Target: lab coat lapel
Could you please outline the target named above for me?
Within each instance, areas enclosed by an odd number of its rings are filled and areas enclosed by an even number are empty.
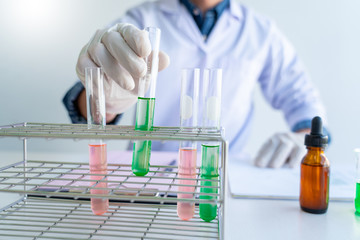
[[[230,36],[240,29],[242,25],[242,19],[241,10],[238,5],[235,4],[233,0],[230,3],[230,9],[225,10],[219,18],[207,39],[205,46],[205,51],[212,51],[217,48],[217,45],[221,44],[227,41],[232,41]]]
[[[215,49],[214,46],[226,40],[231,32],[233,28],[230,27],[231,22],[228,17],[223,16],[228,13],[223,13],[216,23],[205,43],[205,50],[211,49]]]

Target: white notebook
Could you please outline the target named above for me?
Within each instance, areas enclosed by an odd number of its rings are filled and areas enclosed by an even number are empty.
[[[272,169],[266,168],[259,168],[255,166],[249,161],[236,161],[232,159],[234,161],[229,161],[228,170],[231,196],[235,197],[248,198],[264,198],[287,199],[299,199],[300,168],[293,169],[289,168]],[[355,166],[349,165],[331,165],[330,172],[330,200],[353,201],[355,194]]]

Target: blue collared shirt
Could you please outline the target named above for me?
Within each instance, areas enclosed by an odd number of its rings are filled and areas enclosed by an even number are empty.
[[[124,16],[113,23],[122,22],[130,23],[142,29],[148,26],[158,26],[161,30],[161,49],[169,55],[171,60],[170,66],[158,74],[154,126],[179,126],[180,78],[182,68],[223,68],[223,82],[221,124],[225,129],[225,136],[229,143],[229,154],[238,154],[242,152],[249,138],[253,121],[254,106],[253,101],[253,95],[255,87],[260,86],[265,99],[275,109],[281,110],[290,128],[294,131],[310,127],[311,119],[315,116],[321,116],[325,125],[327,120],[324,108],[318,93],[297,54],[293,47],[277,27],[274,22],[233,0],[229,0],[229,6],[224,9],[205,41],[203,35],[189,10],[178,0],[162,0],[155,2],[146,2],[139,6],[128,11]],[[154,150],[168,150],[176,151],[178,147],[178,142],[167,142],[163,143],[154,141],[152,146]],[[261,139],[260,144],[266,139]],[[267,124],[266,118],[263,124]]]
[[[224,10],[229,7],[230,0],[224,0],[214,7],[215,8],[210,9],[204,13],[202,13],[200,9],[193,4],[190,0],[180,0],[180,1],[187,9],[193,17],[201,33],[204,37],[205,40],[207,37],[211,32],[217,21],[220,17]]]

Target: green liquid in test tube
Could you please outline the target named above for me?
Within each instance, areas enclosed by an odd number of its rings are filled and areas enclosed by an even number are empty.
[[[354,151],[356,158],[356,181],[355,179],[356,185],[356,192],[354,201],[355,205],[356,214],[360,215],[360,148],[358,148],[354,150]]]
[[[356,191],[355,204],[355,208],[357,213],[360,214],[360,182],[357,182],[356,185]]]
[[[222,69],[207,69],[204,71],[203,100],[203,127],[205,127],[204,131],[207,131],[206,128],[210,128],[220,131],[221,96],[222,74]],[[218,186],[220,150],[220,144],[215,142],[202,144],[201,155],[202,153],[202,161],[200,171],[200,175],[201,179],[200,184],[200,199],[209,200],[216,200],[218,193]],[[207,222],[209,222],[215,219],[217,215],[217,204],[213,203],[199,203],[199,210],[200,218]]]
[[[147,174],[149,170],[150,163],[151,149],[151,141],[147,140],[145,141],[135,141],[133,149],[133,158],[132,169],[134,174],[138,176],[143,176]],[[143,98],[139,97],[138,100],[135,130],[149,131],[152,130],[153,124],[154,108],[155,102],[155,98]]]
[[[212,177],[202,176],[201,179],[204,180],[212,180],[210,181],[201,181],[201,188],[200,193],[205,193],[210,195],[203,195],[201,194],[199,198],[202,199],[209,200],[213,200],[217,198],[218,197],[214,195],[216,194],[217,196],[218,190],[218,177]],[[207,222],[210,222],[216,218],[217,214],[217,204],[204,203],[200,203],[199,205],[199,209],[200,217],[201,219]]]
[[[219,175],[218,172],[218,167],[220,150],[220,146],[218,145],[202,144],[202,165],[200,174],[203,176],[207,176],[216,177]]]
[[[155,93],[159,59],[158,58],[161,32],[159,28],[149,27],[145,29],[148,34],[151,47],[151,54],[145,60],[147,67],[147,72],[144,77],[139,79],[138,94],[138,99],[136,115],[136,119],[135,130],[144,131],[152,131],[154,117],[155,97]],[[134,142],[133,152],[132,169],[133,173],[137,176],[144,176],[149,172],[151,151],[151,140],[139,140]]]
[[[201,179],[206,180],[214,180],[212,181],[200,181],[201,188],[200,189],[200,193],[207,193],[212,195],[201,194],[199,198],[209,200],[213,200],[217,198],[214,194],[218,194],[218,181],[213,181],[218,179],[218,168],[220,149],[220,145],[206,145],[202,144],[202,164],[200,172],[201,176]],[[199,205],[200,216],[204,221],[209,222],[215,219],[217,215],[217,204],[201,203]]]

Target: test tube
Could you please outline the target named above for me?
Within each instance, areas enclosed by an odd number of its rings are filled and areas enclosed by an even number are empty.
[[[139,79],[137,108],[136,113],[136,119],[135,130],[147,131],[151,131],[153,126],[156,86],[157,78],[159,57],[158,59],[160,40],[161,32],[159,28],[149,27],[145,29],[148,34],[151,46],[151,53],[145,60],[147,67],[147,72],[144,77]],[[136,176],[143,176],[148,173],[150,165],[151,145],[151,141],[148,140],[144,141],[134,141],[133,151],[132,170]]]
[[[106,124],[105,99],[103,84],[104,74],[101,68],[92,67],[85,69],[86,90],[87,110],[87,115],[88,129],[103,129]],[[106,143],[102,140],[90,140],[89,145],[89,164],[91,176],[90,186],[95,187],[90,189],[90,194],[101,194],[105,195],[108,194],[106,174],[107,174],[107,158]],[[91,208],[94,214],[101,215],[107,211],[109,206],[109,200],[102,198],[91,198]]]
[[[203,131],[220,131],[221,102],[222,80],[222,69],[205,69],[203,76],[203,96],[202,100],[203,106],[203,121],[202,126],[206,129]],[[200,185],[205,187],[200,187],[200,199],[216,199],[218,183],[219,169],[220,143],[216,142],[210,142],[208,143],[203,143],[201,149],[202,158],[200,172],[201,181]],[[199,205],[200,217],[205,221],[209,222],[216,218],[217,214],[217,204],[200,203]]]
[[[358,148],[354,150],[356,159],[356,187],[355,202],[354,200],[355,205],[355,209],[357,214],[359,215],[360,213],[360,148]]]
[[[194,69],[183,69],[181,73],[181,86],[180,109],[180,128],[191,127],[198,127],[198,118],[199,96],[199,89],[200,69],[196,68]],[[179,159],[178,170],[179,184],[177,197],[180,199],[186,199],[193,198],[195,189],[196,180],[196,170],[197,148],[196,142],[190,141],[181,141],[179,148]],[[177,212],[179,217],[183,220],[189,220],[194,216],[195,208],[195,203],[179,201],[177,204]]]

